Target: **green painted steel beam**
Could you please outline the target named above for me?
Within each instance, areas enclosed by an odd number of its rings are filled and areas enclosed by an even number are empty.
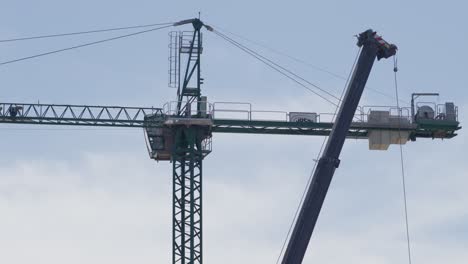
[[[12,124],[78,126],[123,127],[145,128],[154,127],[165,127],[164,123],[168,116],[164,114],[163,109],[159,108],[108,106],[64,105],[38,104],[10,103],[0,103],[0,123]],[[325,136],[329,135],[333,122],[296,122],[264,120],[222,119],[213,119],[212,132],[217,133],[267,134],[274,135],[308,135]],[[417,120],[416,125],[400,127],[354,122],[349,130],[348,137],[361,138],[366,138],[369,130],[396,130],[409,131],[411,139],[422,138],[450,138],[457,136],[455,132],[461,128],[458,121],[438,120]]]
[[[217,133],[259,134],[280,135],[306,135],[325,136],[329,135],[333,123],[302,123],[292,122],[270,121],[227,120],[219,120],[215,119],[213,122],[212,132]],[[118,121],[110,119],[85,119],[59,118],[4,118],[0,117],[0,123],[11,124],[42,125],[79,126],[120,127],[136,128],[157,127],[164,127],[164,119],[154,120],[136,120]],[[446,133],[442,138],[452,138],[458,135],[454,132],[462,128],[456,123],[436,125],[438,123],[424,124],[418,124],[418,128],[410,129],[406,128],[401,130],[411,132],[412,138],[433,138],[435,133]],[[397,128],[377,126],[359,125],[355,123],[350,129],[348,136],[355,138],[367,138],[367,134],[369,130],[399,130]]]
[[[302,129],[307,130],[324,129],[331,130],[333,123],[331,122],[298,122],[280,121],[258,120],[241,120],[219,119],[213,119],[213,128],[224,127],[264,127],[268,128],[291,129]],[[373,130],[412,131],[417,127],[412,127],[402,126],[400,129],[396,126],[389,126],[374,124],[370,124],[363,122],[354,122],[351,126],[350,131],[361,130]]]
[[[322,136],[328,136],[331,130],[322,130],[300,129],[295,129],[273,128],[251,127],[220,127],[214,126],[212,130],[215,133],[227,133],[248,134],[252,134],[287,135],[299,135]],[[348,137],[361,138],[367,138],[367,131],[349,131]]]

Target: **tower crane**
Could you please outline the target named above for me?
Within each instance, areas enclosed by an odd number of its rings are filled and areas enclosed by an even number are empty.
[[[226,103],[209,103],[206,96],[202,96],[201,56],[203,52],[201,29],[214,30],[199,19],[190,19],[175,23],[174,26],[192,24],[193,31],[171,32],[170,80],[169,85],[177,88],[177,101],[167,103],[161,108],[147,107],[103,106],[55,104],[0,103],[0,123],[14,124],[143,128],[145,132],[150,158],[159,161],[168,161],[172,163],[173,196],[172,201],[172,264],[203,264],[203,227],[202,166],[204,158],[212,152],[211,143],[213,133],[226,133],[330,136],[324,153],[319,162],[283,260],[283,264],[295,264],[301,262],[314,227],[334,171],[338,166],[340,152],[346,138],[368,139],[370,149],[386,149],[392,144],[401,144],[421,138],[437,138],[446,139],[455,137],[459,126],[456,106],[452,103],[431,106],[412,103],[411,109],[403,108],[380,110],[362,107],[355,112],[375,58],[387,58],[396,53],[396,46],[387,43],[372,30],[365,31],[359,35],[358,45],[363,47],[360,57],[338,114],[336,122],[326,120],[325,115],[314,113],[292,112],[286,113],[279,119],[262,119],[255,116],[258,112],[248,105],[246,110],[239,111],[226,108]],[[228,116],[235,111],[246,116],[243,118]],[[353,117],[358,117],[359,121],[353,121]]]

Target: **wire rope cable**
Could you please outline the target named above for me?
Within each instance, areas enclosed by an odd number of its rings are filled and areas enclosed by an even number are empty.
[[[404,157],[403,148],[402,144],[399,144],[400,158],[401,175],[402,181],[402,187],[404,207],[405,226],[407,247],[408,261],[409,264],[412,264],[411,244],[410,235],[409,225],[408,208],[407,197],[406,178],[404,162]],[[398,98],[399,98],[398,85],[397,75],[398,69],[398,61],[396,55],[393,57],[394,65],[394,79],[395,93],[398,112],[398,130],[399,138],[401,138],[401,116],[402,116]]]
[[[277,54],[288,58],[299,63],[306,65],[317,70],[328,74],[335,77],[336,78],[341,79],[346,81],[347,78],[333,72],[321,67],[314,65],[303,60],[288,54],[284,52],[274,48],[270,47],[265,44],[253,40],[236,33],[233,32],[221,27],[218,26],[216,27],[227,33],[237,37],[257,46],[261,47],[267,50]]]
[[[172,25],[168,25],[149,29],[132,33],[127,34],[114,37],[100,40],[86,43],[69,47],[42,53],[37,54],[35,55],[24,57],[19,58],[7,61],[0,62],[0,66],[2,66],[22,61],[36,58],[53,54],[80,48],[94,45],[112,41],[129,37],[146,33],[159,30],[170,27],[174,26],[171,24]]]
[[[103,29],[99,29],[83,31],[70,32],[66,33],[62,33],[43,35],[23,37],[12,38],[8,39],[0,39],[0,43],[13,42],[39,39],[52,38],[69,36],[99,33],[117,31],[127,30],[131,29],[135,29],[153,27],[159,26],[170,25],[174,23],[172,22],[167,22],[165,23],[158,23],[139,25],[120,27],[109,28]]]
[[[342,97],[337,97],[328,92],[322,88],[310,82],[302,77],[298,75],[278,64],[247,47],[229,37],[222,33],[217,30],[212,31],[219,36],[245,52],[250,55],[259,60],[268,66],[286,77],[290,79],[311,92],[333,105],[337,108],[339,106],[339,102],[341,102]],[[338,104],[325,97],[298,80],[296,78],[301,80],[327,94],[331,96],[337,100]],[[362,120],[355,116],[353,119],[356,119],[356,121],[361,122]],[[350,77],[349,75],[345,84],[345,88]],[[335,113],[333,116],[337,114]]]
[[[313,175],[316,169],[319,160],[324,148],[326,142],[329,136],[326,136],[322,142],[319,151],[316,156],[314,165],[310,173],[304,190],[301,197],[300,202],[296,210],[286,236],[283,243],[278,257],[275,264],[278,264],[283,254],[290,235],[298,216],[301,207],[304,201],[305,197],[313,178]],[[355,67],[361,51],[361,49],[359,49],[354,60],[351,71],[350,72],[345,83],[344,87],[341,92],[340,99],[342,99],[346,91],[349,82]],[[339,106],[337,106],[333,115],[333,123],[339,108]]]
[[[230,39],[241,45],[250,51],[255,53],[264,59],[270,62],[276,66],[287,72],[292,75],[311,85],[335,99],[339,100],[341,99],[337,97],[324,89],[300,76],[282,66],[263,56],[256,52],[237,42],[231,38]],[[223,35],[227,37],[225,34]]]
[[[314,90],[310,87],[302,83],[305,82],[314,87],[322,92],[327,94],[335,99],[339,102],[340,98],[337,97],[320,87],[310,82],[289,70],[258,53],[252,50],[229,37],[222,33],[214,29],[214,33],[230,43],[255,58],[274,70],[288,78],[321,98],[333,105],[338,107],[338,104],[334,102],[330,99]],[[299,81],[298,79],[302,80],[303,82]]]
[[[217,26],[221,30],[233,36],[237,37],[255,45],[264,48],[264,49],[290,59],[291,60],[309,67],[318,71],[323,72],[337,79],[344,80],[345,82],[348,78],[341,75],[326,69],[310,63],[302,59],[296,57],[274,48],[270,47],[263,43],[258,42],[228,30]],[[393,100],[396,98],[391,95],[374,88],[366,86],[366,89],[386,97]],[[403,100],[399,99],[399,101],[404,103],[409,105],[409,103]]]

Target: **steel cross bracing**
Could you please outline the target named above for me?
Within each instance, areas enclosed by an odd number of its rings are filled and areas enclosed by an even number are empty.
[[[113,106],[68,105],[48,104],[1,103],[0,104],[0,123],[7,123],[38,124],[61,125],[97,126],[132,127],[138,127],[151,126],[150,122],[145,122],[145,116],[151,115],[156,116],[163,116],[162,108],[129,107]]]
[[[174,211],[173,228],[174,244],[173,255],[174,263],[202,263],[202,169],[203,151],[199,140],[202,135],[196,134],[201,131],[194,129],[187,129],[183,127],[177,127],[175,133],[177,143],[173,159],[173,169],[174,173],[173,182],[173,201]]]
[[[195,125],[191,123],[173,124],[170,131],[174,143],[170,150],[170,154],[173,167],[173,264],[203,264],[202,215],[202,163],[204,156],[201,142],[207,137],[211,137],[206,126]],[[201,31],[203,24],[200,20],[196,19],[189,22],[193,25],[194,31],[187,34],[181,33],[178,40],[179,60],[185,59],[186,66],[185,73],[177,91],[178,101],[175,115],[177,120],[192,118],[192,105],[196,105],[195,118],[200,117],[202,105],[201,92],[201,86],[202,82],[201,71],[202,36]],[[160,141],[164,141],[165,137],[160,137]],[[153,144],[155,140],[149,139]]]

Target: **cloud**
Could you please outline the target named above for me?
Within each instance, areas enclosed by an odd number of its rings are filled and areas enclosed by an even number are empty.
[[[0,258],[4,263],[90,263],[106,262],[121,263],[166,263],[170,261],[171,221],[171,192],[170,165],[145,160],[131,153],[82,153],[77,161],[64,161],[33,159],[21,160],[0,169],[0,208],[4,216],[0,220],[0,247],[2,251]],[[305,139],[292,140],[282,137],[255,138],[255,136],[240,136],[236,138],[244,142],[240,149],[272,141],[276,144],[265,148],[263,157],[254,152],[239,158],[238,150],[225,151],[233,139],[218,137],[217,152],[206,160],[204,200],[205,256],[206,263],[274,263],[303,189],[311,163],[311,155],[293,156]],[[367,153],[367,142],[356,142],[345,147],[342,166],[337,173],[309,249],[305,263],[321,262],[338,263],[392,263],[405,261],[405,242],[403,232],[402,212],[398,168],[389,167],[388,158],[397,152]],[[466,199],[463,195],[463,187],[466,182],[464,170],[456,167],[446,169],[445,186],[435,179],[441,176],[430,166],[421,170],[420,162],[409,166],[410,175],[417,178],[409,183],[410,215],[415,260],[432,264],[447,258],[453,263],[465,263],[468,258],[462,245],[467,242],[465,237],[453,244],[454,237],[441,238],[434,230],[453,220],[466,217]],[[362,159],[371,159],[376,167],[388,168],[372,175],[372,167],[367,169],[368,173],[358,175],[364,170]],[[320,140],[312,140],[310,153],[314,152]],[[417,142],[408,144],[407,149],[430,143]],[[449,162],[452,157],[447,156],[442,162]],[[295,159],[282,159],[281,154]],[[418,189],[413,185],[415,181],[420,183]],[[419,155],[421,162],[427,155]],[[350,155],[358,151],[361,156]]]

